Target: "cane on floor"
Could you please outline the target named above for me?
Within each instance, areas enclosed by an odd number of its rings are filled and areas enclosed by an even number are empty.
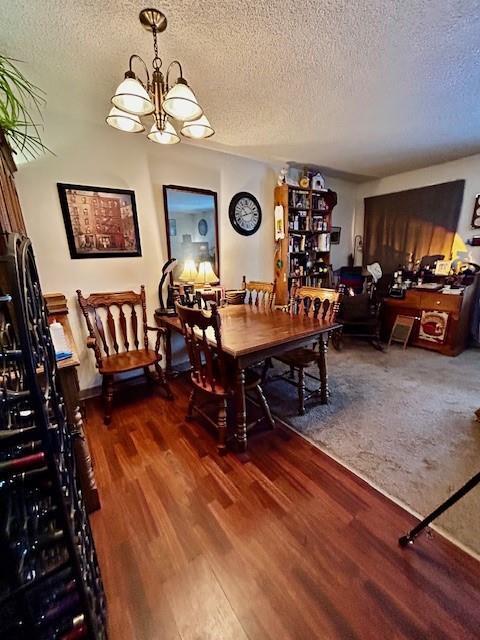
[[[421,531],[425,528],[434,520],[442,514],[464,496],[478,484],[480,483],[480,472],[474,476],[462,487],[432,512],[425,518],[407,534],[399,538],[399,542],[400,546],[404,547],[414,543],[415,539]]]

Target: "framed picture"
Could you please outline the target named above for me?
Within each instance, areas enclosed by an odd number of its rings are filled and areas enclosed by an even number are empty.
[[[173,225],[176,230],[175,234],[170,233],[167,237],[168,258],[177,258],[177,263],[172,273],[172,280],[184,282],[183,276],[189,273],[189,279],[193,278],[192,271],[198,271],[202,263],[209,263],[215,275],[219,278],[219,252],[217,208],[217,194],[212,191],[175,185],[164,185],[163,193],[166,228],[171,230]]]
[[[435,275],[446,276],[448,276],[450,273],[452,261],[450,260],[437,260],[435,268]]]
[[[141,256],[141,249],[134,191],[129,190],[115,189],[109,188],[57,183],[58,190],[67,236],[71,259],[94,258],[129,257]]]
[[[333,244],[340,244],[341,231],[341,227],[333,226],[331,227],[330,236],[330,243]]]

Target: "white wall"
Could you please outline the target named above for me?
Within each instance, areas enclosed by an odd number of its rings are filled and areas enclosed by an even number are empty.
[[[463,202],[460,215],[457,234],[464,241],[479,233],[470,228],[476,194],[480,192],[480,155],[476,155],[449,162],[395,175],[358,185],[355,210],[354,233],[363,235],[364,209],[364,198],[379,195],[432,185],[459,179],[465,179],[465,186]],[[476,263],[480,263],[480,247],[471,247],[467,245],[466,249],[469,255],[469,259]]]
[[[334,270],[347,265],[348,256],[353,252],[353,225],[358,185],[342,179],[326,177],[326,186],[337,192],[338,198],[338,202],[333,211],[332,222],[333,226],[337,226],[341,227],[340,245],[331,245],[331,260]]]
[[[166,238],[163,207],[162,185],[171,184],[211,189],[218,193],[221,280],[225,287],[238,287],[244,274],[249,279],[271,280],[273,276],[273,192],[278,170],[266,164],[185,144],[167,147],[150,143],[144,135],[133,136],[120,133],[100,123],[96,125],[64,120],[58,115],[50,114],[46,124],[48,146],[55,151],[55,156],[46,155],[19,168],[16,181],[29,235],[32,239],[44,292],[60,292],[66,295],[70,311],[70,320],[81,362],[79,374],[82,390],[99,384],[92,351],[84,349],[86,330],[76,302],[76,288],[87,294],[94,291],[138,290],[140,284],[146,284],[148,313],[152,322],[154,309],[158,306],[157,291],[161,267],[166,257]],[[143,257],[74,260],[70,258],[57,189],[57,182],[130,189],[135,191]],[[228,206],[232,196],[239,191],[249,191],[256,196],[262,206],[263,220],[260,230],[253,236],[244,238],[234,231],[228,219]],[[339,204],[335,210],[335,224],[342,226],[341,245],[332,249],[336,267],[345,262],[350,247],[352,211],[354,204],[354,186],[346,182],[330,180],[328,185],[339,190]]]

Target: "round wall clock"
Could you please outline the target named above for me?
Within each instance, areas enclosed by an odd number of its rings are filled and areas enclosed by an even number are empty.
[[[229,218],[232,225],[235,230],[242,235],[248,236],[254,234],[260,227],[262,218],[262,214],[260,204],[254,196],[247,192],[238,192],[231,200],[229,208]]]

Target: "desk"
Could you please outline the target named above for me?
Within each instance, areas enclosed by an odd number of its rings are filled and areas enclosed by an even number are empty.
[[[437,351],[445,355],[452,356],[458,355],[467,347],[470,331],[470,324],[473,308],[478,296],[478,276],[473,283],[465,287],[463,295],[434,292],[418,289],[407,290],[405,298],[401,299],[391,298],[385,298],[383,306],[382,331],[382,338],[387,341],[397,315],[405,315],[417,318],[412,332],[411,341],[413,345]],[[419,336],[419,322],[423,310],[428,311],[433,310],[448,313],[447,333],[443,342],[439,343],[423,340]]]
[[[288,313],[277,310],[265,310],[245,304],[243,305],[232,305],[219,309],[221,320],[222,344],[223,350],[235,371],[235,387],[236,417],[235,434],[236,444],[239,451],[246,451],[247,441],[245,393],[245,369],[265,359],[279,354],[287,350],[307,345],[318,339],[324,360],[322,383],[325,395],[328,393],[328,381],[326,363],[326,337],[333,330],[341,327],[341,324],[300,316],[293,317]],[[169,345],[172,331],[182,332],[179,317],[156,316],[157,325],[166,328],[166,370],[171,373],[171,349]]]
[[[92,459],[83,425],[83,420],[79,404],[79,386],[77,368],[80,364],[68,317],[68,310],[65,295],[57,294],[44,294],[48,312],[48,320],[50,324],[56,321],[62,324],[67,342],[72,353],[72,357],[57,362],[58,376],[62,394],[64,399],[67,420],[72,432],[77,469],[86,507],[89,513],[100,508],[100,502],[93,469]]]

